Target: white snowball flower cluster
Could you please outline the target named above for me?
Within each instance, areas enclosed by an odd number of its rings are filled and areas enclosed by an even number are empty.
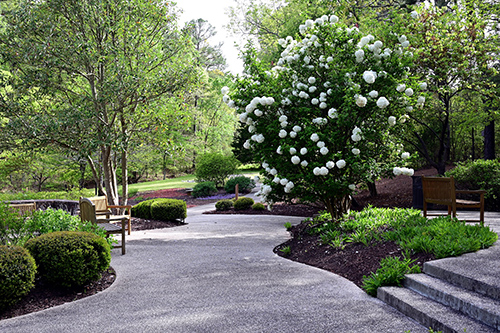
[[[340,169],[344,168],[346,165],[346,164],[345,160],[341,159],[342,160],[338,160],[336,163],[336,166]]]
[[[361,49],[360,49],[355,52],[356,62],[360,63],[363,62],[365,54],[363,50]]]
[[[313,119],[312,123],[319,125],[326,125],[328,122],[329,121],[325,118],[320,117]]]
[[[372,98],[374,99],[378,97],[379,93],[377,92],[379,91],[373,90],[371,91],[370,91],[368,95]]]
[[[356,189],[356,185],[355,184],[351,184],[348,186],[351,191],[355,191]]]
[[[356,142],[360,141],[362,138],[361,136],[362,132],[360,128],[356,127],[355,127],[352,132],[351,139]]]
[[[307,148],[303,147],[302,149],[301,147],[300,154],[303,155],[307,154],[308,151]]]
[[[287,135],[288,134],[287,131],[282,129],[281,131],[280,129],[279,136],[281,138],[285,138]]]
[[[367,98],[360,95],[356,96],[356,104],[360,107],[365,107],[367,103]]]
[[[401,45],[403,48],[407,48],[409,45],[409,41],[408,41],[406,36],[404,35],[403,35],[398,38],[400,39],[398,39],[401,44]]]
[[[406,168],[404,167],[402,168],[396,167],[393,168],[393,173],[395,176],[402,175],[413,176],[414,174],[414,170],[410,168]]]
[[[320,149],[320,153],[323,155],[327,155],[329,151],[327,147],[323,147]]]
[[[331,169],[335,167],[335,163],[333,161],[329,161],[326,163],[326,167],[329,169]]]
[[[319,137],[318,134],[314,133],[313,133],[310,138],[313,142],[315,142],[319,141]]]
[[[360,150],[358,148],[354,148],[351,150],[354,155],[359,155],[360,154]]]
[[[377,101],[376,103],[379,108],[382,109],[386,108],[390,103],[389,102],[386,97],[380,97]]]
[[[330,108],[332,109],[329,109],[328,113],[328,117],[332,118],[330,119],[334,119],[338,118],[338,113],[336,109],[334,108]]]
[[[408,159],[410,157],[410,153],[406,152],[403,152],[401,156],[402,159]]]
[[[293,157],[292,155],[291,162],[296,165],[300,163],[301,162],[300,157],[299,157],[296,155],[294,155]]]
[[[426,82],[423,82],[419,84],[420,89],[424,91],[427,90],[427,86],[428,86]]]
[[[390,126],[392,126],[396,125],[396,118],[394,116],[390,116],[388,119],[388,122]]]
[[[377,77],[377,73],[373,71],[369,70],[371,71],[365,71],[363,74],[363,79],[364,79],[366,83],[373,84],[375,81]]]
[[[422,108],[424,106],[425,102],[425,97],[423,96],[419,96],[417,100],[417,104],[416,106],[420,108]]]
[[[318,168],[320,167],[315,167],[313,170],[313,174],[317,176],[324,176],[328,175],[329,171],[328,168],[324,167]]]

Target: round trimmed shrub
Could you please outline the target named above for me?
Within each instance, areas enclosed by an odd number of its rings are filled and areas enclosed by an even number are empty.
[[[237,210],[243,210],[251,208],[254,203],[254,201],[252,198],[244,197],[240,197],[239,199],[234,202],[234,209]]]
[[[8,246],[0,245],[0,310],[4,309],[14,304],[27,294],[34,286],[36,267],[35,260],[25,248],[18,246]]]
[[[253,210],[257,210],[261,211],[266,209],[265,205],[259,202],[254,204],[253,203],[252,208]]]
[[[187,217],[187,209],[186,202],[182,200],[174,199],[155,199],[151,205],[151,217],[156,220],[166,221],[183,220]]]
[[[232,208],[233,206],[233,200],[229,199],[224,199],[220,200],[215,204],[216,210],[217,211],[226,211]]]
[[[227,193],[235,193],[235,188],[237,183],[239,186],[239,192],[242,193],[247,193],[251,191],[255,186],[255,184],[254,180],[248,177],[242,176],[238,176],[228,180],[224,188]]]
[[[206,181],[212,181],[217,186],[224,186],[225,181],[227,177],[235,172],[240,162],[233,156],[228,156],[218,153],[208,153],[202,155],[198,158],[195,173],[196,178],[199,182]]]
[[[217,189],[214,183],[215,182],[208,181],[207,182],[203,182],[196,184],[193,188],[192,195],[194,198],[211,196],[217,193]]]
[[[139,203],[133,206],[131,211],[131,215],[134,217],[142,218],[147,219],[151,219],[151,206],[156,199],[151,199]]]
[[[45,234],[30,240],[25,245],[26,248],[34,258],[37,265],[40,277],[49,283],[56,284],[66,287],[71,287],[82,286],[89,282],[99,279],[101,272],[108,268],[111,260],[110,247],[105,239],[94,234],[86,232],[70,231],[63,231]]]

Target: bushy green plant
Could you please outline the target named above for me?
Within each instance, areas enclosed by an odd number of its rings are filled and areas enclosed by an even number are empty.
[[[26,238],[29,234],[26,230],[25,226],[26,216],[20,216],[18,212],[10,208],[8,204],[0,202],[0,245],[16,245]]]
[[[261,211],[266,209],[265,205],[259,202],[258,203],[254,203],[251,207],[254,211],[255,210]]]
[[[238,160],[233,156],[228,156],[218,153],[208,153],[202,155],[198,158],[195,173],[198,182],[208,181],[212,181],[216,186],[220,187],[224,186],[226,178],[230,175],[234,173],[239,164]]]
[[[18,301],[34,287],[36,268],[35,260],[29,253],[27,250],[19,246],[8,246],[0,245],[0,311],[12,305]]]
[[[234,209],[237,210],[243,210],[251,208],[254,203],[254,201],[252,198],[244,197],[240,197],[239,199],[234,202]]]
[[[230,178],[226,183],[224,188],[227,193],[235,193],[235,188],[237,183],[238,184],[239,192],[242,193],[247,193],[251,191],[255,186],[255,184],[254,180],[248,177],[242,176],[238,176],[236,177]]]
[[[363,284],[362,288],[370,295],[376,297],[378,288],[382,286],[401,286],[405,274],[420,273],[421,271],[419,265],[413,265],[414,261],[410,259],[404,259],[402,260],[398,257],[386,257],[380,261],[380,268],[375,273],[371,273],[369,277],[363,275]]]
[[[223,199],[216,202],[215,207],[216,207],[216,211],[224,211],[228,210],[233,207],[234,203],[233,200],[229,199]]]
[[[0,193],[0,201],[26,200],[49,199],[77,200],[81,197],[92,197],[94,193],[92,189],[84,189],[80,190],[78,189],[74,189],[70,191],[45,191],[37,192],[27,191],[11,193],[10,192],[4,193]]]
[[[40,277],[49,283],[56,284],[66,287],[81,286],[91,281],[99,279],[101,272],[108,268],[111,260],[110,250],[110,246],[103,238],[88,232],[64,231],[60,232],[54,232],[42,235],[36,238],[31,239],[26,243],[25,247],[35,259]]]
[[[477,160],[475,161],[468,161],[463,163],[459,163],[454,169],[447,171],[445,175],[449,177],[451,176],[455,178],[457,189],[484,190],[488,192],[485,195],[485,207],[487,211],[500,211],[500,161],[492,160]],[[471,197],[472,200],[478,200],[477,194],[475,197]]]
[[[155,199],[151,205],[151,217],[156,220],[167,221],[172,221],[179,220],[183,221],[187,216],[187,209],[186,202],[182,200],[172,199]]]
[[[131,216],[146,219],[151,219],[151,207],[152,203],[157,199],[149,199],[151,200],[146,200],[139,203],[133,206],[131,212]]]
[[[213,195],[217,193],[217,189],[213,181],[207,181],[205,182],[198,183],[193,187],[192,196],[196,198],[201,197],[205,197]]]

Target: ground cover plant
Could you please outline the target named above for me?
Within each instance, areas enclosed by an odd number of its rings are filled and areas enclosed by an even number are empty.
[[[318,251],[324,252],[343,252],[356,248],[356,253],[375,252],[377,248],[384,247],[394,250],[384,250],[384,255],[378,259],[376,271],[361,277],[355,278],[354,282],[365,289],[370,295],[375,295],[378,287],[385,285],[399,285],[404,278],[404,274],[418,272],[424,260],[454,256],[458,256],[464,253],[472,252],[489,247],[497,240],[498,235],[486,227],[478,225],[468,225],[464,222],[446,216],[433,219],[423,218],[419,210],[398,208],[392,209],[371,207],[359,212],[354,212],[344,216],[340,222],[333,222],[327,212],[317,217],[308,219],[296,227],[285,226],[292,231],[295,241],[289,241],[276,248],[275,252],[279,254],[295,260],[307,254],[297,252],[309,250],[294,248],[293,244],[300,244],[300,238],[305,242],[317,242]],[[391,251],[393,255],[387,256]]]

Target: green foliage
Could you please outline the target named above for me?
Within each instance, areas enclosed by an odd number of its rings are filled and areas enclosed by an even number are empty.
[[[225,185],[224,188],[227,193],[235,193],[235,188],[237,183],[239,186],[239,192],[242,193],[247,193],[251,191],[255,186],[255,184],[254,180],[248,177],[242,176],[236,176],[238,177],[233,177],[228,180]]]
[[[407,258],[402,260],[398,257],[386,257],[380,261],[380,268],[375,273],[371,273],[369,277],[363,276],[363,284],[362,288],[370,295],[376,297],[378,288],[382,286],[401,286],[405,274],[420,273],[421,271],[419,265],[411,265],[415,262]]]
[[[152,203],[157,199],[151,199],[149,200],[143,201],[133,206],[131,212],[131,216],[146,219],[151,219],[151,207]]]
[[[286,222],[284,225],[287,231],[290,231],[292,227],[292,224],[290,222]]]
[[[254,210],[262,211],[266,209],[265,205],[259,202],[257,203],[255,203],[250,207]]]
[[[252,198],[244,197],[240,197],[239,199],[234,202],[234,209],[237,210],[243,210],[251,208],[254,203],[254,201]]]
[[[192,195],[194,198],[211,196],[212,195],[216,193],[217,193],[217,189],[213,181],[205,181],[205,182],[197,183],[193,188]]]
[[[291,248],[290,246],[286,246],[282,248],[278,251],[282,252],[283,256],[288,256],[291,252]]]
[[[195,175],[198,181],[211,181],[217,186],[224,186],[226,178],[230,175],[234,173],[239,164],[239,162],[232,156],[228,156],[218,153],[206,153],[208,154],[201,155],[198,160],[196,166]]]
[[[182,200],[172,199],[155,199],[151,205],[151,218],[156,220],[165,221],[172,221],[179,220],[183,221],[187,217],[187,213],[186,202]]]
[[[80,190],[74,189],[70,191],[44,191],[38,192],[26,191],[11,193],[0,193],[0,201],[26,200],[50,199],[71,200],[79,200],[80,197],[91,197],[94,193],[94,189],[84,189]]]
[[[8,246],[0,245],[0,311],[14,304],[30,291],[34,286],[36,269],[37,269],[34,258],[29,253],[26,249],[18,246]]]
[[[216,202],[215,206],[217,211],[226,211],[233,207],[234,203],[233,200],[229,199],[223,199]]]
[[[492,160],[477,160],[460,163],[453,169],[446,172],[446,176],[451,176],[455,178],[457,188],[461,189],[476,190],[486,190],[485,199],[485,207],[487,211],[500,211],[500,161]],[[476,195],[470,199],[478,200],[478,196]]]
[[[8,204],[0,202],[0,245],[22,245],[25,238],[30,236],[28,232],[25,229],[25,223],[27,219],[27,216],[20,216],[18,211],[10,208]]]
[[[85,232],[63,231],[46,234],[28,241],[25,246],[34,258],[37,264],[40,277],[49,283],[68,287],[81,286],[91,281],[97,280],[100,276],[101,272],[108,268],[111,260],[110,247],[104,239],[94,234]]]

